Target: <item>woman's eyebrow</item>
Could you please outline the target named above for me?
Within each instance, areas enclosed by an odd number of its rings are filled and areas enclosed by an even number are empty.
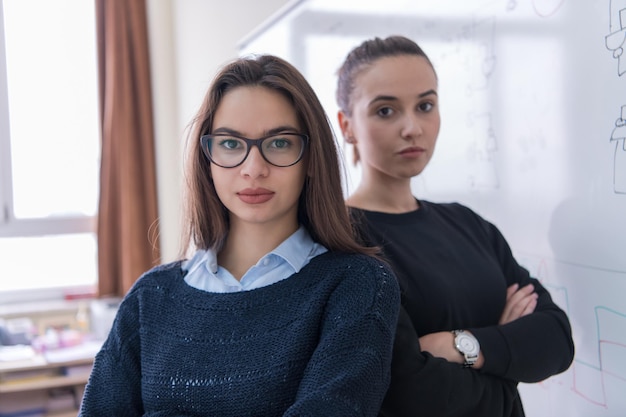
[[[370,105],[375,103],[379,101],[394,101],[398,100],[398,98],[394,96],[386,95],[379,95],[370,101]],[[419,96],[416,97],[420,99],[422,98],[431,95],[435,95],[436,97],[437,93],[435,89],[431,89],[417,95]]]
[[[221,127],[212,131],[212,134],[219,134],[224,133],[233,135],[238,136],[236,135],[241,135],[240,132],[237,131],[226,127]]]
[[[290,132],[296,133],[299,131],[294,126],[288,125],[283,125],[264,131],[262,137],[275,135],[276,134]],[[226,127],[220,127],[214,130],[213,130],[212,134],[227,134],[237,136],[245,136],[240,132],[236,130]]]
[[[418,95],[418,98],[422,98],[429,95],[437,95],[437,94],[436,90],[432,89]]]
[[[289,125],[283,125],[269,130],[264,133],[267,135],[272,135],[282,133],[298,133],[296,132],[300,131],[293,126]]]
[[[379,101],[394,101],[398,100],[398,98],[394,96],[382,95],[378,95],[371,100],[369,104],[373,104]]]

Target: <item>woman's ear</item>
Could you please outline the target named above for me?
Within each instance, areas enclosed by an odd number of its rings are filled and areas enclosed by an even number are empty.
[[[349,117],[342,111],[338,111],[337,115],[340,128],[343,136],[346,143],[354,145],[352,148],[353,154],[353,163],[356,167],[360,159],[358,150],[357,141],[353,133],[351,125],[351,121]]]
[[[350,144],[354,144],[356,142],[352,132],[350,120],[348,116],[344,112],[340,110],[337,115],[339,125],[343,136],[345,141]]]

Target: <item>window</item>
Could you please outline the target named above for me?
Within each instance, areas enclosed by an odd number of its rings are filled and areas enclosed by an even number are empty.
[[[100,149],[99,135],[97,63],[94,2],[82,0],[0,0],[0,116],[0,302],[61,296],[68,288],[93,287],[97,281],[97,259],[95,231],[95,216],[97,211]]]

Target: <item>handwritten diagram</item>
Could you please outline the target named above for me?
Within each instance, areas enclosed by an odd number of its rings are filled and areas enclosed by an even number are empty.
[[[442,51],[438,61],[442,72],[442,76],[446,77],[445,71],[450,71],[447,78],[448,85],[464,90],[463,96],[458,96],[453,103],[448,103],[450,111],[464,113],[463,123],[456,124],[454,134],[461,138],[467,138],[462,152],[458,155],[465,169],[465,185],[472,189],[487,190],[497,190],[500,186],[499,172],[497,168],[498,136],[494,127],[494,122],[490,104],[493,80],[497,69],[496,40],[496,17],[488,10],[477,11],[468,24],[459,26],[458,31],[450,35],[449,44],[440,46],[437,50]]]
[[[615,142],[614,167],[614,192],[620,194],[626,194],[626,105],[621,106],[621,114],[615,123],[615,127],[613,130],[610,141]]]
[[[532,0],[533,7],[535,14],[541,17],[549,17],[557,13],[563,4],[565,0]]]
[[[469,186],[472,188],[482,188],[495,189],[499,188],[499,181],[495,165],[496,158],[495,155],[498,150],[497,139],[493,126],[492,114],[490,112],[478,113],[470,112],[467,116],[466,126],[473,131],[474,141],[469,144],[467,150],[467,160],[471,164],[472,169],[468,176]]]
[[[542,396],[553,395],[557,392],[571,392],[577,396],[570,406],[574,407],[579,411],[584,410],[582,415],[613,416],[613,411],[626,409],[626,400],[622,393],[626,391],[626,364],[623,360],[626,356],[626,314],[618,309],[625,307],[618,296],[609,301],[594,288],[601,282],[610,286],[616,294],[622,293],[626,276],[625,271],[614,271],[534,256],[520,256],[520,260],[529,270],[533,276],[537,277],[550,292],[555,302],[566,311],[571,320],[576,346],[576,354],[574,362],[568,371],[550,378],[538,384],[524,386],[525,391],[532,394],[537,401],[526,406],[546,407],[541,401]]]
[[[597,335],[593,340],[594,346],[597,350],[597,356],[590,361],[585,358],[576,359],[573,366],[573,383],[572,390],[590,403],[603,408],[617,408],[612,406],[616,403],[623,402],[623,398],[614,394],[626,388],[626,371],[623,360],[626,355],[626,337],[622,330],[626,325],[626,316],[620,312],[605,306],[595,306],[594,313],[596,321]]]
[[[610,0],[610,33],[605,38],[605,42],[607,49],[613,51],[613,56],[618,62],[618,75],[621,76],[626,72],[626,59],[623,55],[624,51],[624,44],[626,41],[626,0]]]
[[[626,58],[623,57],[626,40],[626,0],[610,0],[610,6],[609,10],[610,18],[610,32],[605,38],[605,44],[607,48],[613,52],[613,56],[618,62],[618,75],[621,76],[626,72]],[[620,117],[616,121],[610,140],[615,143],[614,151],[613,178],[614,192],[618,194],[626,194],[626,105],[622,105]]]

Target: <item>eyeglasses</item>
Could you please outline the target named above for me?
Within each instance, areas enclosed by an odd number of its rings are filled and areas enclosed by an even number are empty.
[[[202,149],[206,157],[213,163],[224,168],[233,168],[242,164],[248,156],[252,147],[256,146],[265,160],[272,165],[279,167],[286,167],[294,165],[301,160],[309,138],[305,135],[296,133],[279,133],[256,139],[251,139],[230,134],[203,135],[200,139]]]

